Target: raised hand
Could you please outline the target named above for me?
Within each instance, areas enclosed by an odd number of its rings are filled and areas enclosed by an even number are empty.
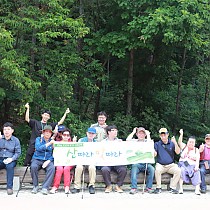
[[[28,109],[29,107],[29,103],[27,103],[24,105],[26,106],[24,107]]]
[[[70,113],[70,109],[68,107],[65,112],[66,114]]]

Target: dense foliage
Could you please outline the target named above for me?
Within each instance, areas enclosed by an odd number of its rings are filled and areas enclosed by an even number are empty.
[[[96,121],[96,113],[101,110],[105,110],[109,114],[108,123],[115,123],[119,129],[119,137],[124,138],[130,133],[135,126],[143,126],[151,131],[151,135],[154,139],[158,138],[158,129],[163,126],[167,127],[173,135],[177,135],[180,128],[184,129],[185,139],[189,135],[195,135],[200,141],[210,129],[210,45],[210,3],[206,0],[167,0],[161,1],[139,0],[23,0],[3,0],[0,9],[0,113],[1,125],[6,121],[12,121],[16,126],[16,134],[21,140],[23,145],[27,143],[30,130],[24,121],[24,103],[29,102],[31,106],[30,117],[40,119],[40,109],[47,108],[53,112],[52,120],[59,120],[68,106],[71,112],[64,123],[71,128],[73,133],[79,137],[85,134],[86,128],[92,123]]]

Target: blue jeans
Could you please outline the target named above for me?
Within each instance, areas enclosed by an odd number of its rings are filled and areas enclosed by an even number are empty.
[[[133,164],[131,170],[131,188],[133,188],[137,189],[137,182],[138,174],[141,172],[145,172],[146,168],[146,164],[142,163],[137,163],[139,164]],[[146,188],[152,188],[154,176],[155,169],[154,168],[151,164],[148,163],[147,165],[147,169],[146,173],[147,171],[146,184]]]
[[[3,160],[7,158],[0,158],[0,169],[6,169],[7,175],[7,189],[12,189],[13,187],[14,170],[14,168],[16,165],[16,161],[12,161],[12,162],[8,164],[4,164],[3,161]]]
[[[207,189],[205,179],[206,174],[210,174],[210,169],[205,169],[204,162],[205,161],[200,161],[200,172],[201,180],[200,189],[202,190],[206,190]],[[209,166],[210,165],[210,161],[208,161]]]

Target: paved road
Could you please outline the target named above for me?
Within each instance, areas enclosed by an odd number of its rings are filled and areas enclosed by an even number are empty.
[[[121,194],[114,192],[107,194],[104,193],[103,189],[96,189],[96,194],[90,195],[86,189],[83,193],[65,195],[63,190],[61,190],[55,194],[43,195],[39,193],[35,195],[30,193],[31,189],[29,188],[21,190],[17,198],[16,194],[9,196],[6,194],[6,190],[2,188],[0,190],[0,203],[5,207],[0,209],[5,210],[22,210],[26,209],[31,210],[41,210],[45,208],[52,210],[56,209],[57,210],[69,209],[80,210],[91,210],[98,209],[96,210],[121,209],[125,209],[129,210],[134,209],[142,209],[143,207],[147,207],[147,209],[159,209],[164,210],[183,209],[198,210],[199,208],[202,209],[210,203],[210,194],[209,190],[206,194],[199,195],[195,195],[194,191],[191,185],[191,189],[188,188],[184,189],[184,194],[177,194],[177,195],[169,193],[167,190],[163,190],[161,194],[150,194],[146,193],[142,194],[142,192],[134,195],[129,195],[129,189],[126,189],[124,193]]]

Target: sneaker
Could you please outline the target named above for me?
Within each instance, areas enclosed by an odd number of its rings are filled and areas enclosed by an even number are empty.
[[[80,189],[73,188],[71,191],[72,194],[75,194],[80,192]]]
[[[134,194],[138,193],[138,190],[134,188],[132,188],[129,193],[130,194]]]
[[[89,187],[89,193],[91,194],[95,194],[95,189],[92,185],[90,186]]]
[[[154,193],[154,190],[151,188],[147,188],[143,191],[149,193],[150,194]]]
[[[202,194],[206,194],[206,190],[205,189],[201,189],[200,191]]]
[[[183,194],[183,189],[179,189],[179,194]]]
[[[195,190],[195,194],[197,195],[201,195],[200,190]]]
[[[172,189],[172,187],[169,192],[173,194],[178,194],[179,193],[176,189]]]
[[[120,186],[116,185],[115,190],[115,192],[122,193],[123,193],[123,191]]]
[[[37,194],[39,189],[39,187],[38,186],[34,186],[31,192],[33,194]]]
[[[13,189],[7,189],[7,193],[8,195],[12,195],[13,193]]]
[[[106,187],[105,192],[105,193],[109,193],[112,192],[112,186],[110,185]]]
[[[48,190],[46,188],[42,188],[41,193],[44,195],[48,195]]]
[[[55,194],[57,192],[57,188],[56,187],[52,187],[51,191],[50,189],[50,194]]]
[[[64,190],[65,192],[65,194],[69,194],[69,186],[66,186]]]
[[[153,193],[156,194],[160,194],[161,192],[161,188],[156,188]]]

